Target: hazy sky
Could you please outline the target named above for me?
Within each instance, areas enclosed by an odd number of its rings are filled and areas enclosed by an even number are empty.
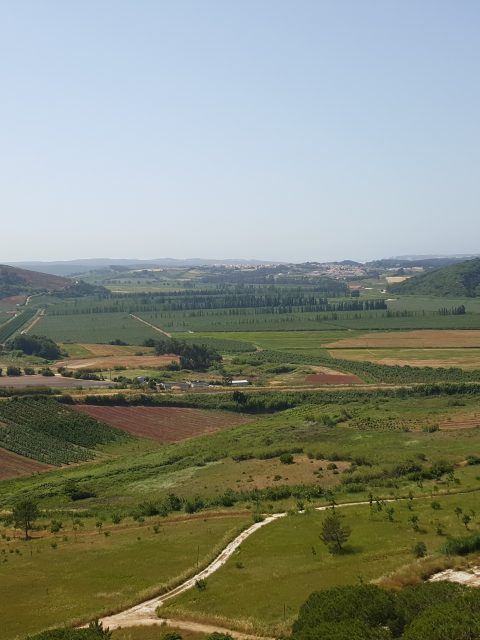
[[[238,257],[293,260],[364,259],[411,253],[464,253],[480,251],[480,2],[463,0],[215,0],[0,0],[0,261],[90,257]]]

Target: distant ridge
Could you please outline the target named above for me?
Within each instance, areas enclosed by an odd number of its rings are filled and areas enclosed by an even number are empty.
[[[401,283],[389,286],[389,289],[392,293],[425,295],[451,297],[480,297],[480,258],[477,258],[458,263],[410,278]]]
[[[94,258],[89,259],[78,259],[66,261],[53,261],[49,262],[35,261],[11,262],[10,265],[17,267],[36,270],[41,269],[43,272],[62,276],[66,276],[83,273],[100,268],[102,269],[112,266],[118,266],[131,267],[135,269],[161,267],[187,267],[221,265],[233,266],[234,265],[258,266],[270,264],[282,264],[282,262],[274,261],[250,259],[208,259],[196,258],[180,259],[170,258],[148,259],[144,260],[138,259],[134,259]]]

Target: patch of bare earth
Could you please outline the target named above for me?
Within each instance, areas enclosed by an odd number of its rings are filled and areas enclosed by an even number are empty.
[[[178,362],[180,357],[173,355],[163,355],[159,356],[153,355],[145,355],[141,356],[129,355],[123,355],[121,356],[111,356],[65,360],[57,363],[57,366],[62,366],[71,369],[76,370],[88,368],[98,370],[104,370],[113,369],[116,367],[121,367],[137,369],[154,368],[166,366],[173,361]]]
[[[118,345],[82,343],[79,345],[89,351],[92,355],[104,357],[107,356],[117,356],[134,355],[140,352],[144,355],[154,355],[154,347],[141,347],[134,345]]]
[[[352,338],[347,338],[324,345],[329,348],[445,348],[480,347],[480,330],[414,330],[416,331],[380,332],[373,332]]]
[[[186,408],[170,407],[105,407],[86,405],[75,405],[75,409],[80,412],[92,416],[98,420],[136,436],[143,437],[163,442],[175,442],[214,432],[251,421],[250,417],[229,413]]]
[[[44,464],[6,450],[0,447],[0,480],[4,480],[29,475],[40,472],[47,471],[53,467],[50,465]]]

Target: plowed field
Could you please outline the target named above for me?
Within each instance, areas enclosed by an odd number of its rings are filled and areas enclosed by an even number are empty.
[[[133,435],[147,438],[162,442],[175,442],[214,432],[251,421],[248,417],[224,412],[206,411],[197,409],[170,407],[104,407],[85,405],[75,405],[75,409],[105,423],[125,431]]]
[[[337,349],[350,348],[443,348],[480,347],[480,330],[417,330],[415,331],[372,332],[359,336],[339,340],[324,346]]]
[[[0,449],[0,480],[2,480],[29,475],[39,472],[48,470],[53,467],[16,454],[1,448]]]

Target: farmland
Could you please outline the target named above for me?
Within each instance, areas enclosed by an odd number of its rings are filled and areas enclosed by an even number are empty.
[[[479,300],[442,300],[412,296],[387,297],[383,282],[357,283],[354,296],[343,282],[308,280],[297,283],[241,285],[208,281],[202,270],[189,270],[149,289],[144,279],[136,290],[134,278],[115,279],[116,286],[131,293],[102,292],[73,299],[51,295],[36,299],[44,312],[34,330],[59,342],[62,358],[49,362],[15,350],[4,350],[1,365],[49,367],[65,375],[112,371],[118,388],[95,392],[86,386],[110,383],[56,376],[2,376],[0,381],[7,396],[9,383],[18,382],[17,395],[32,380],[56,385],[55,398],[27,397],[0,401],[0,463],[3,471],[0,492],[4,536],[0,542],[0,593],[24,593],[26,584],[39,577],[25,602],[16,601],[7,618],[8,640],[16,635],[27,607],[36,611],[29,619],[29,631],[122,608],[202,565],[226,536],[266,514],[286,511],[290,514],[253,535],[206,584],[169,601],[165,614],[273,634],[286,631],[309,591],[359,580],[385,580],[386,573],[413,564],[412,545],[424,540],[432,562],[446,562],[440,550],[445,537],[479,529],[474,505],[478,497],[480,348]],[[371,500],[379,507],[354,506],[343,509],[342,520],[353,529],[346,554],[331,555],[318,537],[324,515],[313,509],[333,502],[341,504]],[[29,546],[13,532],[9,511],[24,496],[32,497],[41,509]],[[195,351],[212,356],[205,367],[187,356]],[[187,380],[205,385],[198,390],[177,384]],[[249,386],[230,387],[234,378],[249,380]],[[419,530],[412,528],[411,515],[419,517]],[[454,508],[470,517],[465,526]]]
[[[50,466],[16,454],[0,448],[0,480],[15,478],[21,476],[27,476],[38,472],[45,471],[51,468]]]
[[[169,407],[101,407],[85,405],[76,405],[76,410],[91,417],[136,436],[148,438],[162,442],[176,442],[190,438],[214,432],[228,427],[232,427],[250,421],[248,418],[238,415],[194,409]]]
[[[120,313],[113,313],[82,315],[77,317],[73,316],[50,315],[47,313],[37,324],[35,329],[37,333],[53,339],[59,342],[89,343],[94,342],[108,342],[114,339],[119,339],[130,344],[142,344],[146,338],[157,338],[157,332],[132,318],[128,314]]]

